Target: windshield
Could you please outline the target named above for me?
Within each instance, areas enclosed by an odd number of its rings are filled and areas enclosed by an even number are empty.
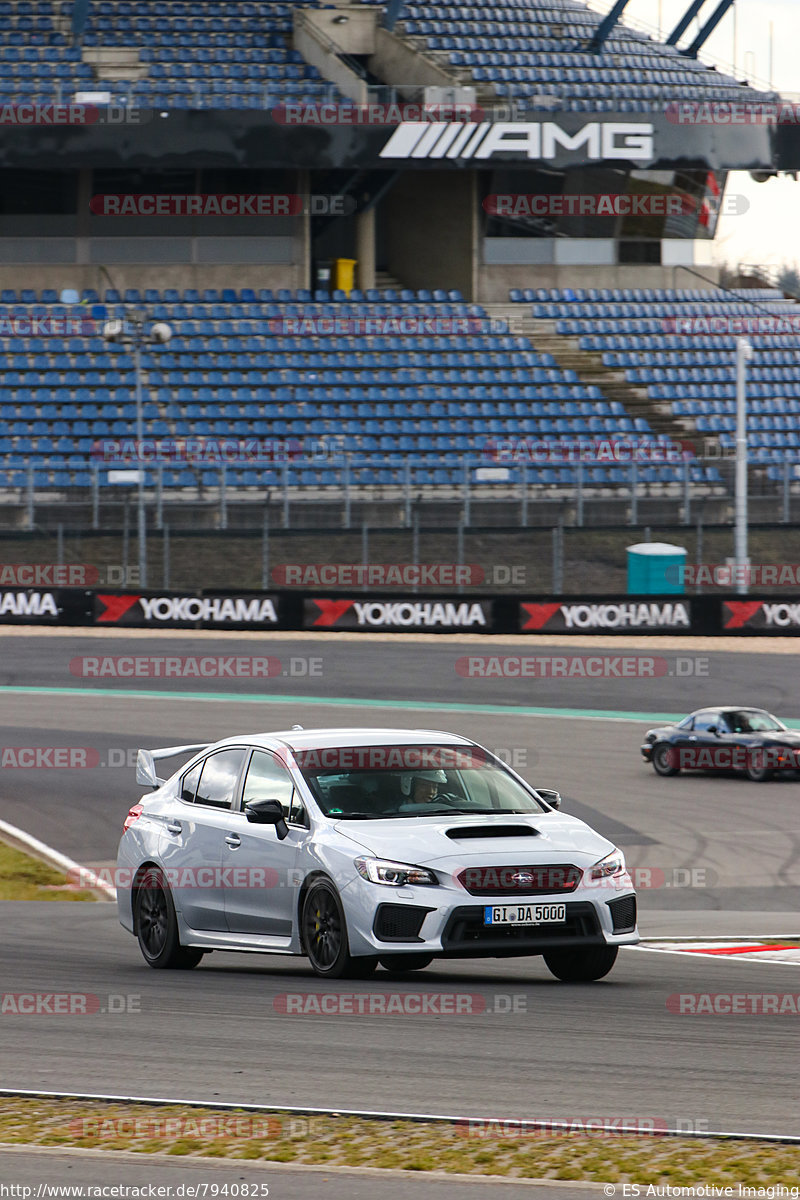
[[[782,731],[786,728],[782,723],[763,710],[737,710],[735,711],[726,711],[723,716],[728,728],[735,733],[754,733],[772,731]]]
[[[550,811],[544,803],[540,803],[505,770],[478,747],[427,746],[416,745],[331,748],[298,752],[295,756],[304,778],[321,809],[327,816],[355,820],[461,814],[539,814]]]

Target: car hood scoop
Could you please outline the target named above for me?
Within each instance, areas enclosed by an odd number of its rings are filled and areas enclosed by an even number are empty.
[[[530,837],[539,836],[539,831],[527,825],[504,825],[495,824],[480,826],[463,826],[450,829],[445,831],[447,837],[455,841],[474,839]]]

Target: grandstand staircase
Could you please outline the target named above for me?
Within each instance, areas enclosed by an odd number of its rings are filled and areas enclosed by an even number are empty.
[[[408,34],[404,22],[399,20],[394,32],[422,58],[430,61],[440,70],[448,75],[454,87],[473,87],[475,91],[475,103],[478,108],[494,106],[499,100],[492,83],[475,81],[471,70],[465,66],[457,67],[450,63],[451,54],[450,50],[437,50],[429,48],[427,36]]]
[[[560,368],[573,370],[584,384],[597,386],[607,399],[619,401],[632,418],[640,417],[647,421],[654,434],[664,434],[674,441],[679,441],[686,437],[686,429],[681,420],[673,416],[669,404],[656,402],[650,397],[646,388],[634,386],[627,381],[623,371],[605,366],[600,352],[581,350],[579,337],[557,334],[555,321],[537,319],[520,312],[520,304],[486,306],[490,317],[506,319],[511,334],[528,338],[537,351],[552,355]]]
[[[408,286],[399,280],[388,271],[378,270],[375,274],[375,281],[374,285],[375,289],[381,293],[389,291],[394,291],[398,293]]]

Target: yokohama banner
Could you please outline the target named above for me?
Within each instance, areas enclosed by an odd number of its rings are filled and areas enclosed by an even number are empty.
[[[276,594],[258,593],[160,593],[96,592],[94,599],[95,625],[112,627],[273,629],[281,627],[281,600]]]
[[[455,597],[421,598],[417,595],[371,599],[367,593],[357,598],[309,597],[304,600],[304,628],[369,632],[408,632],[447,633],[456,632],[489,633],[496,632],[494,620],[494,602],[476,597]]]
[[[519,597],[510,595],[450,594],[317,594],[293,591],[249,592],[200,591],[196,592],[97,590],[80,587],[0,588],[0,625],[93,625],[98,628],[262,630],[312,630],[324,632],[519,634],[524,635],[571,635],[800,636],[800,595],[721,596],[708,594],[643,596],[612,595]]]
[[[524,601],[519,603],[519,633],[607,634],[644,633],[674,634],[699,632],[693,624],[693,601],[682,596],[660,597],[641,597],[587,598],[583,597],[546,601]]]
[[[794,597],[788,599],[774,595],[770,597],[729,599],[721,601],[722,616],[720,632],[726,635],[779,634],[784,636],[800,634],[800,598]]]
[[[91,623],[92,609],[92,593],[78,588],[61,588],[57,589],[0,589],[0,624],[47,625],[57,624],[78,625]]]

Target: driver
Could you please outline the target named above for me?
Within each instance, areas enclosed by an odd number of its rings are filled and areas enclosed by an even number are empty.
[[[437,798],[440,784],[447,784],[447,776],[444,770],[437,769],[419,771],[403,777],[401,784],[402,790],[408,797],[408,802],[423,804],[434,802]]]

